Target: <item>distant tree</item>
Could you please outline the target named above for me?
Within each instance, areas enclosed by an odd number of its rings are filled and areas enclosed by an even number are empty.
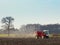
[[[3,17],[1,21],[4,25],[2,26],[7,29],[5,30],[8,30],[8,35],[9,37],[9,32],[10,30],[13,26],[12,22],[14,21],[14,18],[10,17],[4,17],[4,19]]]

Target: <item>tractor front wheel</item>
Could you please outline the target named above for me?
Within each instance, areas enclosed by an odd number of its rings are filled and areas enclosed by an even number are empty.
[[[43,39],[44,37],[45,36],[40,37]]]
[[[37,40],[38,38],[39,40],[39,36],[35,36]]]

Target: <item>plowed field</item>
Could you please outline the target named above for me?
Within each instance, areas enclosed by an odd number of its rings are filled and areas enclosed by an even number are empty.
[[[44,39],[40,39],[28,38],[0,38],[0,45],[60,45],[60,38],[54,38]]]

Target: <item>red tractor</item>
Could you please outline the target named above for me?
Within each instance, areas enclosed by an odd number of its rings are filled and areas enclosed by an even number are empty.
[[[49,30],[45,30],[41,31],[36,31],[35,34],[37,35],[35,35],[38,40],[41,36],[42,40],[44,38],[49,38]]]

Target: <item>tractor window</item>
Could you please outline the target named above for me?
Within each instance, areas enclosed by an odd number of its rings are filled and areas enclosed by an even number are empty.
[[[46,34],[48,34],[48,31],[43,32]]]

